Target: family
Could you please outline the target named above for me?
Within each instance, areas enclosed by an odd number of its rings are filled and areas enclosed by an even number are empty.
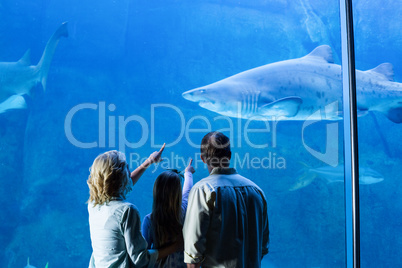
[[[160,150],[153,153],[131,173],[123,153],[116,151],[105,152],[95,159],[90,169],[90,175],[87,181],[90,191],[90,196],[88,202],[89,222],[92,245],[92,254],[89,267],[213,267],[246,267],[244,268],[261,267],[261,259],[268,253],[269,241],[269,228],[266,198],[262,190],[250,180],[238,174],[235,169],[230,167],[231,151],[229,138],[217,131],[205,135],[201,142],[201,159],[207,165],[209,176],[201,180],[193,186],[193,175],[195,171],[191,159],[184,173],[184,184],[181,184],[180,174],[174,170],[165,171],[157,177],[154,184],[152,213],[145,216],[141,225],[139,212],[135,206],[125,200],[127,194],[150,165],[160,162],[165,145]]]

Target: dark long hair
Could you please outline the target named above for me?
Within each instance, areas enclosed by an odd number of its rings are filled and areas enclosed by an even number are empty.
[[[171,242],[175,241],[182,231],[182,207],[181,205],[182,201],[181,180],[179,174],[173,171],[165,171],[158,176],[154,184],[153,193],[153,205],[151,217],[154,236],[154,248],[160,248]]]

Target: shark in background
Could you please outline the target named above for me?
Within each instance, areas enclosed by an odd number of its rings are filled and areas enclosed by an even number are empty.
[[[341,104],[342,98],[342,83],[341,66],[334,63],[331,48],[327,45],[323,45],[316,48],[309,54],[300,58],[276,62],[248,70],[208,85],[184,92],[182,96],[187,100],[198,103],[201,107],[225,116],[247,119],[262,120],[342,120],[342,112],[337,105],[329,105],[337,101]],[[393,66],[389,63],[383,63],[375,68],[367,71],[356,70],[357,98],[358,115],[362,116],[372,111],[383,113],[388,119],[396,123],[402,123],[402,84],[393,81]],[[327,112],[324,119],[321,114],[315,112],[320,110]]]
[[[29,258],[28,258],[27,262],[27,266],[23,267],[26,268],[37,268],[34,266],[30,265]],[[46,268],[48,268],[48,262],[45,267]]]
[[[294,191],[305,187],[309,185],[317,178],[319,178],[327,182],[327,184],[332,183],[340,182],[344,182],[344,165],[338,165],[337,167],[327,166],[320,167],[316,168],[310,168],[306,167],[298,172],[302,174],[297,180],[297,181],[288,191]],[[384,180],[384,177],[376,171],[368,167],[359,167],[359,185],[366,185],[378,183]]]
[[[46,87],[46,80],[52,59],[60,38],[63,37],[68,37],[67,22],[65,22],[57,29],[48,41],[40,60],[37,65],[31,65],[30,60],[30,50],[28,50],[20,60],[16,62],[0,62],[0,114],[13,109],[25,109],[27,106],[22,95],[31,95],[31,89],[40,83],[45,91]]]

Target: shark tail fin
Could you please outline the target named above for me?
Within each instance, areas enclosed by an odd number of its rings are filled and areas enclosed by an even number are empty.
[[[40,81],[42,84],[44,91],[46,88],[46,81],[50,65],[51,62],[60,38],[63,37],[68,37],[67,22],[64,22],[54,33],[51,37],[47,43],[41,58],[37,66],[38,71],[39,69]]]

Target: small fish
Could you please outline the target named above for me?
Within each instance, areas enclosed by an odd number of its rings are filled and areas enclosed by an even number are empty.
[[[297,190],[305,187],[312,183],[316,178],[320,178],[328,183],[344,182],[344,165],[338,165],[337,167],[327,166],[320,167],[316,168],[309,168],[307,167],[300,171],[302,174],[298,179],[296,183],[288,190],[291,191]],[[370,168],[366,167],[359,167],[359,184],[364,185],[373,184],[378,183],[384,180],[384,177],[376,171]]]

